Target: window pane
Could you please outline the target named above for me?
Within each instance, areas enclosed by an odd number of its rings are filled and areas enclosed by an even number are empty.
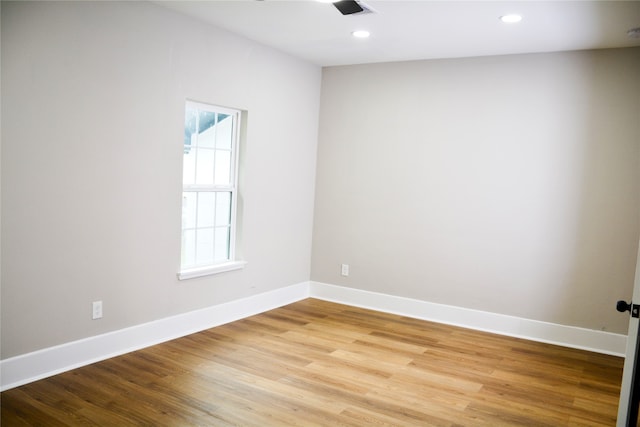
[[[182,215],[182,227],[183,229],[196,227],[196,209],[197,193],[193,192],[183,192]]]
[[[196,127],[197,110],[191,107],[187,106],[185,112],[185,131],[184,138],[185,152],[192,144],[192,140],[194,133],[195,135]]]
[[[213,148],[215,145],[215,113],[207,111],[199,111],[199,123],[198,130],[199,128],[198,143],[198,147],[208,147]]]
[[[231,161],[231,151],[216,150],[215,167],[215,185],[230,185]]]
[[[196,179],[194,183],[204,185],[209,184],[213,184],[214,158],[214,150],[199,148],[197,150],[197,158]]]
[[[198,217],[197,222],[199,228],[204,227],[212,227],[214,224],[214,212],[215,214],[216,193],[212,192],[200,192],[198,198],[198,206],[197,211]]]
[[[231,192],[218,192],[217,195],[216,204],[215,225],[218,226],[225,225],[225,226],[230,224],[231,202]]]
[[[196,264],[201,265],[212,264],[214,260],[213,254],[214,244],[214,228],[208,229],[198,229],[196,232],[197,234],[196,254]]]
[[[195,230],[187,230],[182,232],[181,262],[182,268],[186,268],[191,267],[195,265],[195,245],[196,241],[195,236]]]
[[[215,230],[215,262],[219,262],[229,260],[229,227],[217,227]]]
[[[201,133],[215,126],[215,116],[216,118],[215,112],[199,110],[199,118],[198,133]]]
[[[196,149],[185,145],[185,149],[183,157],[183,184],[187,185],[194,184],[195,180],[196,156]]]
[[[219,114],[218,119],[217,131],[216,140],[216,148],[230,150],[232,145],[233,127],[233,120],[231,116],[222,114]]]

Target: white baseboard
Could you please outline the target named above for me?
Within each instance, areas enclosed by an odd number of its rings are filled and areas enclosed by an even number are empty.
[[[304,299],[308,297],[309,282],[301,283],[229,302],[135,326],[29,353],[0,361],[0,390],[2,391],[73,369],[197,332],[247,317]]]
[[[426,320],[542,342],[618,356],[624,356],[626,345],[626,335],[617,334],[549,323],[395,296],[316,282],[305,282],[218,305],[186,313],[29,353],[0,361],[0,392],[76,368],[194,333],[270,310],[309,297]]]
[[[618,334],[550,323],[493,313],[384,294],[310,281],[309,297],[416,318],[509,336],[612,355],[625,357],[627,336]]]

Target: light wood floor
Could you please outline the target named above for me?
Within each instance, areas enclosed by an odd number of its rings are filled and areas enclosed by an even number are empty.
[[[131,425],[166,426],[202,425],[285,426],[392,425],[435,426],[518,425],[537,426],[614,426],[623,361],[619,358],[462,329],[310,299],[259,315],[85,367],[1,393],[2,427],[30,425],[47,426],[70,425],[126,426]]]

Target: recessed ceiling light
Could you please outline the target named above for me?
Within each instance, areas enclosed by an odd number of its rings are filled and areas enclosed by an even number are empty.
[[[502,22],[507,23],[516,23],[521,21],[522,20],[522,16],[517,14],[507,14],[509,15],[504,15],[499,18]]]
[[[370,36],[370,32],[365,30],[357,30],[352,32],[352,35],[357,38],[367,38]]]

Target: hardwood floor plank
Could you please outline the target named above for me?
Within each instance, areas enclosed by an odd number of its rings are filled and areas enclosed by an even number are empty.
[[[2,426],[127,426],[131,425],[176,426],[198,425],[217,426],[508,426],[614,426],[624,359],[512,338],[317,300],[308,299],[274,310],[5,391],[0,396]]]
[[[359,346],[364,346],[368,348],[377,349],[381,351],[388,352],[409,357],[416,357],[424,353],[428,349],[424,346],[421,346],[408,343],[394,339],[390,339],[386,337],[380,337],[369,334],[354,341],[353,344]]]
[[[52,405],[48,403],[39,401],[34,395],[23,389],[9,395],[3,396],[1,401],[2,409],[2,425],[9,424],[13,426],[45,425],[54,427],[61,426],[66,426],[71,425],[59,420],[70,419],[76,422],[79,418],[71,414],[69,414],[57,408],[57,403]]]

